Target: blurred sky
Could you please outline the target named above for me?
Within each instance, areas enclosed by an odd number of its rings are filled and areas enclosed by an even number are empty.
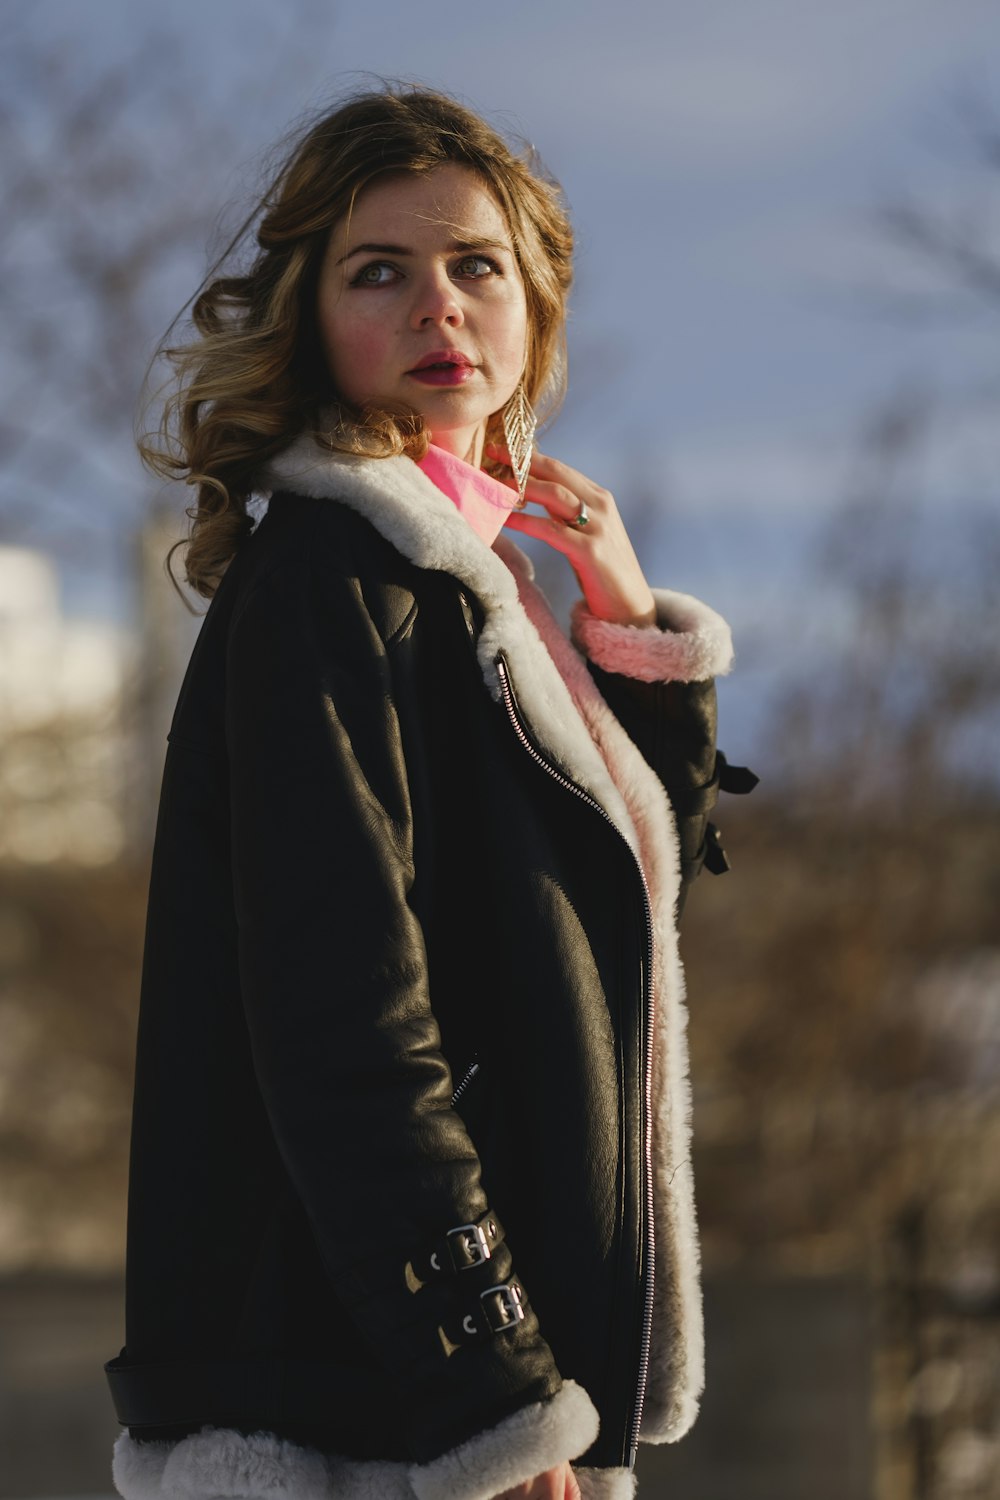
[[[295,0],[174,0],[169,7],[42,0],[18,17],[23,29],[69,42],[80,80],[134,54],[145,38],[170,39],[161,56],[194,101],[202,91],[235,97],[240,157],[212,164],[220,204],[251,183],[258,155],[305,110],[379,75],[439,85],[532,141],[567,192],[580,244],[570,337],[570,397],[543,446],[613,488],[627,517],[630,495],[656,495],[662,520],[640,543],[650,581],[701,593],[729,617],[751,665],[773,630],[786,635],[802,606],[803,559],[814,528],[849,483],[859,429],[875,404],[903,382],[919,381],[940,393],[955,413],[936,435],[919,479],[931,509],[982,503],[997,469],[995,331],[980,302],[951,285],[919,255],[893,242],[876,217],[888,204],[909,201],[953,219],[979,212],[997,234],[997,190],[972,141],[973,110],[1000,112],[1000,7],[988,0],[717,0],[704,4],[631,0],[589,9],[566,0],[507,0],[503,5]],[[71,573],[65,579],[67,606],[91,613],[121,610],[109,581]],[[180,262],[157,288],[159,331],[199,279],[205,257]],[[150,181],[169,171],[138,98],[133,127],[150,132]],[[125,440],[115,459],[138,494],[145,483]],[[44,105],[26,97],[17,102],[31,128],[44,130]]]

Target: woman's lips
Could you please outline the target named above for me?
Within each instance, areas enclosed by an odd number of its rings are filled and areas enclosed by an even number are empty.
[[[474,367],[466,365],[455,365],[437,366],[433,365],[408,372],[412,378],[424,384],[436,386],[456,386],[466,383],[474,375]]]
[[[473,376],[475,368],[467,356],[457,351],[442,350],[425,356],[416,367],[407,372],[411,377],[425,384],[437,386],[455,386],[465,383]]]

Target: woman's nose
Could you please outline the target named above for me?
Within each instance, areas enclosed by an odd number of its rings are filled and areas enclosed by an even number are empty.
[[[454,284],[445,272],[428,274],[416,287],[411,313],[411,323],[413,327],[444,326],[456,327],[462,324],[464,317]]]

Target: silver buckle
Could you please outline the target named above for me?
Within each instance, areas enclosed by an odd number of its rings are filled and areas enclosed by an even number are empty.
[[[466,1224],[447,1231],[446,1237],[449,1242],[449,1249],[456,1271],[482,1264],[491,1258],[492,1252],[484,1229],[479,1224]]]
[[[498,1332],[517,1323],[525,1318],[525,1312],[522,1303],[523,1294],[520,1286],[516,1281],[508,1284],[501,1284],[479,1293],[488,1325],[494,1333]],[[497,1316],[498,1322],[490,1315],[490,1305],[487,1298],[496,1298],[493,1309]]]

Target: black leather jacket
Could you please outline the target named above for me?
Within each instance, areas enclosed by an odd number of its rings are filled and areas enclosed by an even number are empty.
[[[514,604],[483,601],[462,565],[430,567],[404,533],[321,491],[275,493],[265,518],[241,546],[210,606],[192,656],[170,731],[152,868],[138,1036],[129,1197],[125,1348],[106,1367],[123,1433],[115,1465],[120,1489],[138,1494],[137,1466],[178,1460],[184,1436],[212,1428],[285,1440],[281,1453],[324,1463],[331,1496],[350,1492],[335,1464],[379,1465],[385,1494],[485,1496],[567,1457],[578,1460],[586,1494],[614,1494],[600,1482],[632,1469],[649,1360],[670,1372],[671,1350],[650,1346],[652,1196],[647,1140],[652,920],[640,861],[574,758],[582,728],[549,700],[504,630]],[[704,861],[724,867],[707,818],[720,787],[747,784],[715,751],[715,696],[712,681],[640,680],[590,662],[591,682],[670,795],[679,828],[680,900]]]

